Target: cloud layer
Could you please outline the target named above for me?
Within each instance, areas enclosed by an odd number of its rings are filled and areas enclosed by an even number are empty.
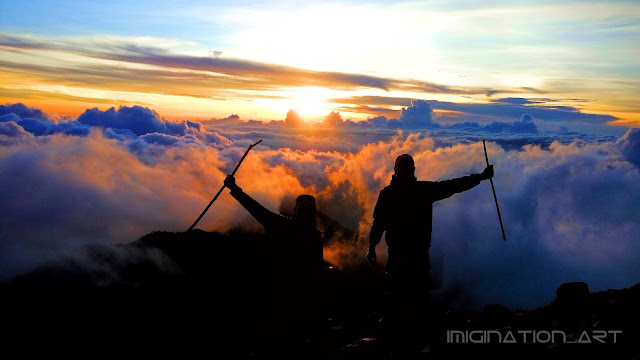
[[[578,107],[557,105],[558,99],[543,98],[531,99],[506,97],[491,100],[487,103],[460,103],[432,100],[420,100],[429,104],[433,110],[442,111],[441,120],[454,123],[476,119],[483,122],[494,121],[503,121],[507,119],[519,118],[523,114],[528,114],[534,118],[547,122],[561,122],[565,124],[577,123],[600,124],[616,120],[616,116],[593,114],[582,112]],[[408,98],[377,96],[356,96],[352,97],[331,99],[330,101],[346,105],[340,109],[347,111],[355,106],[364,112],[378,113],[382,110],[390,110],[394,107],[401,106],[410,106],[416,101]],[[577,102],[586,102],[579,99],[568,99],[564,101]]]
[[[274,212],[296,195],[307,193],[317,196],[319,210],[360,233],[357,245],[335,239],[325,250],[325,257],[344,266],[361,259],[378,191],[388,184],[393,171],[393,161],[399,153],[413,153],[419,180],[441,180],[483,171],[485,154],[478,138],[457,135],[450,129],[446,136],[375,130],[345,133],[302,131],[283,125],[261,125],[260,131],[240,127],[215,129],[190,122],[167,122],[150,109],[135,107],[99,111],[92,108],[75,120],[53,122],[46,114],[18,106],[4,106],[0,115],[0,183],[4,196],[0,211],[0,272],[3,280],[89,243],[125,243],[154,230],[183,231],[194,221],[250,143],[262,138],[266,140],[251,152],[236,176],[244,190]],[[640,281],[639,255],[640,245],[634,239],[640,228],[640,139],[638,129],[631,129],[618,140],[593,141],[586,137],[572,141],[554,141],[547,145],[501,146],[496,142],[487,142],[489,158],[496,168],[495,182],[508,240],[502,241],[489,183],[435,204],[432,256],[437,294],[452,300],[455,305],[472,307],[497,302],[513,307],[530,308],[544,304],[553,297],[555,288],[564,281],[587,281],[593,290],[628,286]],[[222,231],[235,227],[260,229],[256,222],[225,192],[199,225],[202,229]],[[397,121],[431,123],[429,107],[416,105]],[[324,120],[334,125],[344,122],[335,112]],[[530,134],[513,131],[508,137],[518,135],[523,142],[531,141]],[[517,122],[525,128],[533,120],[525,115]],[[76,133],[67,130],[83,128],[86,132]],[[326,142],[336,136],[336,143]]]

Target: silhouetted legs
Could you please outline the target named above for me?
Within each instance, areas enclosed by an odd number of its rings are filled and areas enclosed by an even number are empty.
[[[427,305],[429,293],[428,289],[429,279],[429,268],[426,264],[417,268],[393,267],[387,271],[387,289],[383,322],[386,336],[390,350],[394,353],[411,354],[419,353],[427,344],[428,310]]]

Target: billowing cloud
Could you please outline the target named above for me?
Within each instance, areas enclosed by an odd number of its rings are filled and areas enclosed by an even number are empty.
[[[74,121],[55,124],[48,121],[30,118],[24,118],[17,123],[27,131],[35,135],[47,135],[57,133],[62,133],[70,135],[87,135],[89,132],[89,127]]]
[[[315,195],[319,210],[357,232],[360,240],[354,244],[336,238],[325,248],[325,258],[348,268],[350,262],[363,260],[372,213],[379,191],[390,182],[395,157],[402,153],[413,154],[419,180],[443,180],[482,171],[485,162],[482,144],[477,138],[449,135],[438,137],[378,130],[353,133],[352,148],[327,143],[327,136],[285,127],[263,127],[260,132],[235,128],[220,132],[185,124],[171,133],[149,132],[136,136],[128,123],[126,129],[108,128],[97,120],[87,136],[72,136],[61,133],[36,135],[25,130],[15,120],[0,122],[0,136],[21,141],[3,142],[0,148],[0,187],[5,195],[0,209],[0,272],[4,279],[88,243],[109,244],[127,242],[154,230],[180,231],[186,229],[205,206],[251,142],[264,137],[263,143],[251,152],[236,175],[239,186],[273,212],[302,192]],[[432,260],[434,265],[435,295],[452,299],[461,307],[500,302],[510,307],[532,308],[549,302],[560,282],[587,281],[593,291],[635,284],[640,275],[637,265],[640,248],[635,236],[640,230],[640,171],[638,167],[638,129],[633,129],[616,141],[580,140],[509,148],[490,141],[486,147],[497,174],[494,179],[508,240],[503,243],[491,191],[486,182],[469,191],[434,204]],[[231,228],[260,229],[256,222],[225,192],[198,226],[206,230],[224,231]],[[222,142],[210,143],[205,136],[219,135]],[[151,112],[141,110],[140,114],[163,123]],[[523,115],[517,122],[531,124],[531,118]],[[384,244],[378,249],[384,263]],[[504,142],[511,138],[501,133]],[[297,150],[288,144],[300,144]]]
[[[624,155],[626,160],[640,168],[640,129],[636,128],[630,128],[616,143],[620,148]]]
[[[408,128],[423,128],[439,127],[439,124],[434,122],[434,115],[432,107],[424,100],[413,100],[410,107],[403,108],[399,120]]]
[[[272,121],[268,123],[252,120],[245,121],[235,114],[223,119],[216,119],[202,122],[182,121],[167,121],[151,109],[138,106],[123,106],[103,111],[95,108],[87,110],[76,120],[44,114],[43,119],[57,119],[57,122],[30,118],[22,118],[13,112],[0,115],[0,122],[14,121],[30,134],[41,136],[60,133],[85,137],[93,126],[101,128],[105,137],[120,140],[131,140],[127,147],[138,154],[162,152],[166,144],[194,143],[203,146],[229,146],[232,140],[245,140],[248,144],[261,137],[266,145],[272,147],[287,147],[300,150],[353,151],[373,141],[388,140],[398,129],[419,130],[423,128],[430,130],[431,136],[439,139],[440,145],[454,143],[464,137],[470,141],[478,140],[478,136],[495,141],[505,148],[516,149],[530,142],[548,145],[556,140],[566,143],[571,142],[578,133],[561,128],[554,133],[539,133],[537,127],[538,121],[527,114],[523,114],[520,121],[496,122],[484,125],[474,122],[466,122],[440,126],[420,126],[421,119],[408,128],[402,120],[381,116],[358,122],[342,119],[339,113],[331,112],[327,118],[334,121],[325,121],[312,125],[305,122],[293,111],[288,114],[290,126],[286,126],[285,121]],[[418,114],[423,111],[422,119],[433,116],[426,105],[422,110],[410,106],[404,110],[406,114]],[[4,109],[15,108],[27,113],[38,113],[33,109],[22,104],[6,105]],[[349,132],[351,136],[343,137],[341,132]],[[451,137],[458,139],[452,142],[446,139]]]
[[[0,187],[6,195],[0,208],[2,233],[0,271],[3,279],[86,244],[128,242],[148,232],[160,229],[179,231],[186,229],[208,202],[213,193],[219,188],[229,167],[233,167],[243,152],[242,148],[230,148],[223,151],[184,142],[165,145],[157,144],[163,151],[142,153],[132,152],[119,140],[105,138],[99,130],[85,137],[68,136],[60,134],[48,135],[45,142],[35,137],[31,141],[2,147],[0,151]],[[271,168],[255,157],[245,160],[242,171],[238,175],[238,181],[245,189],[267,206],[276,210],[285,191],[304,192],[297,179],[285,171],[281,165]],[[217,202],[215,208],[200,224],[203,228],[223,230],[246,222],[248,218],[229,196],[225,196]],[[261,174],[266,189],[251,181],[253,174]]]
[[[154,111],[148,108],[137,106],[128,107],[123,105],[117,110],[113,107],[105,111],[95,108],[87,110],[78,117],[77,121],[82,124],[107,128],[126,129],[137,135],[153,133],[184,135],[188,133],[196,133],[200,131],[201,127],[199,123],[188,121],[184,121],[179,123],[169,122],[163,119]]]
[[[533,121],[533,117],[528,114],[523,114],[519,121],[507,122],[493,122],[486,125],[482,125],[476,122],[465,122],[452,124],[447,127],[449,129],[461,129],[469,131],[482,131],[492,133],[506,133],[529,134],[533,134],[538,133],[538,129],[536,125]]]
[[[92,128],[101,128],[106,137],[122,140],[135,140],[128,148],[139,150],[149,144],[159,143],[163,145],[168,145],[180,142],[191,142],[203,145],[228,145],[230,141],[215,131],[208,131],[204,129],[201,123],[189,121],[174,122],[164,120],[161,116],[151,109],[139,106],[122,106],[117,110],[113,107],[105,111],[95,108],[87,110],[75,120],[53,122],[50,116],[37,109],[31,108],[20,103],[4,106],[1,110],[9,113],[0,115],[0,123],[14,123],[26,132],[38,136],[49,135],[59,133],[78,136],[87,136]],[[40,118],[21,117],[35,114]],[[15,108],[16,112],[8,112]],[[4,127],[9,131],[9,125]]]
[[[0,145],[7,145],[16,143],[33,137],[33,135],[25,130],[22,126],[18,125],[16,121],[0,121]]]
[[[341,116],[338,112],[331,111],[328,115],[323,118],[323,125],[329,126],[330,127],[334,127],[342,125],[344,121]]]
[[[524,123],[528,123],[533,121],[533,117],[529,114],[523,114],[520,119],[520,121]]]
[[[39,109],[28,107],[21,103],[16,103],[14,104],[0,105],[0,119],[4,116],[13,114],[13,116],[17,116],[19,118],[31,118],[50,122],[54,122],[55,117],[48,114]],[[4,121],[5,120],[0,120],[0,122]]]
[[[583,112],[578,108],[570,106],[560,106],[555,103],[559,100],[542,98],[536,99],[512,98],[499,98],[486,103],[460,103],[432,100],[421,100],[429,104],[434,111],[448,111],[441,115],[439,121],[445,121],[449,123],[482,120],[482,122],[503,121],[518,118],[523,114],[528,114],[534,118],[547,122],[579,123],[600,124],[616,120],[615,116],[587,113]],[[407,98],[376,96],[357,96],[353,97],[332,99],[332,103],[351,104],[368,107],[383,106],[387,109],[394,106],[408,106],[415,100]],[[586,102],[579,99],[569,99],[573,102]],[[350,107],[346,106],[342,109],[346,110]]]
[[[89,131],[89,127],[75,121],[64,121],[69,119],[67,119],[49,115],[38,109],[32,108],[20,103],[5,105],[0,106],[0,123],[7,122],[14,122],[27,132],[37,136],[53,134],[58,133],[62,133],[70,135],[87,135]]]
[[[218,126],[237,125],[242,124],[242,119],[241,121],[240,116],[236,114],[233,114],[225,118],[219,119],[214,119],[202,121],[200,121],[201,124],[206,125]]]
[[[304,121],[301,117],[296,110],[290,109],[287,113],[284,122],[285,125],[291,127],[299,127],[303,125],[304,125]]]
[[[459,122],[448,125],[442,125],[438,122],[435,114],[429,102],[422,100],[412,100],[410,106],[402,108],[399,118],[388,118],[384,116],[373,117],[357,123],[350,120],[343,121],[338,113],[332,112],[328,115],[320,125],[321,126],[333,128],[358,128],[363,129],[372,128],[403,129],[414,130],[418,129],[433,130],[440,130],[445,133],[449,130],[471,132],[505,133],[528,134],[533,134],[538,133],[538,129],[533,117],[529,114],[522,114],[519,121],[501,122],[503,121],[495,121],[488,124],[482,124],[472,121]]]
[[[0,122],[0,134],[9,137],[17,137],[24,136],[28,135],[28,132],[24,130],[24,128],[20,126],[14,121],[8,121],[4,122]]]

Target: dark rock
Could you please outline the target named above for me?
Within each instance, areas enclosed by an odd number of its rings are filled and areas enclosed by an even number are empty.
[[[551,305],[551,306],[558,311],[574,313],[582,311],[588,306],[589,296],[589,290],[588,285],[584,282],[571,282],[567,283],[563,283],[556,291],[556,296]]]
[[[281,268],[265,235],[234,232],[226,234],[193,231],[185,233],[154,232],[126,245],[89,249],[81,261],[52,264],[0,285],[0,306],[5,334],[0,351],[2,358],[48,358],[63,357],[67,359],[160,358],[273,359],[387,359],[385,337],[379,323],[384,297],[384,270],[372,271],[364,261],[361,266],[340,270],[327,264],[324,280],[318,283],[323,295],[313,304],[302,301],[292,317],[303,318],[305,309],[322,308],[327,322],[315,332],[306,333],[289,328],[288,307],[278,306],[284,298],[275,288],[285,281],[274,276],[273,268]],[[433,307],[428,326],[429,347],[421,354],[433,359],[469,358],[514,359],[543,359],[640,358],[640,350],[636,343],[640,336],[640,283],[628,289],[613,289],[591,293],[585,282],[562,284],[557,290],[555,300],[548,306],[513,312],[499,304],[487,304],[481,313],[450,308],[446,312]],[[518,331],[563,331],[569,341],[576,341],[586,331],[593,344],[553,343],[516,343],[454,344],[446,342],[449,330],[471,331],[476,330],[499,332],[505,337],[510,331],[520,340]],[[595,330],[607,332],[606,344],[596,343],[592,335]],[[615,344],[612,331],[618,331]]]
[[[514,314],[504,306],[500,304],[488,304],[484,306],[483,313],[484,321],[488,328],[497,328],[505,326],[510,323],[513,318]]]
[[[586,300],[589,294],[589,290],[588,285],[584,282],[571,282],[567,283],[563,283],[556,291],[556,301],[567,302],[582,301]]]

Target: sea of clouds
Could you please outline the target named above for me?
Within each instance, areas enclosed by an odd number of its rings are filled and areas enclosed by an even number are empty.
[[[482,182],[478,187],[434,204],[432,259],[436,295],[456,294],[451,301],[458,305],[472,307],[487,303],[501,303],[511,308],[530,309],[550,302],[559,283],[570,281],[587,281],[592,291],[630,286],[640,281],[640,129],[631,128],[620,138],[588,136],[562,129],[555,132],[540,131],[537,120],[526,113],[509,123],[439,125],[428,103],[418,102],[403,110],[399,119],[373,118],[360,124],[342,120],[336,112],[328,115],[323,123],[307,126],[289,113],[288,120],[269,123],[241,122],[238,117],[206,122],[167,121],[151,109],[137,106],[105,110],[89,109],[76,118],[54,116],[19,103],[0,106],[0,186],[3,195],[0,205],[0,282],[91,244],[128,243],[153,230],[184,231],[194,221],[252,142],[263,140],[246,159],[236,176],[238,185],[267,208],[277,212],[283,202],[302,193],[315,195],[319,210],[360,234],[358,243],[334,241],[325,250],[325,258],[343,267],[362,260],[378,192],[390,182],[395,157],[405,152],[414,155],[417,179],[437,181],[480,172],[486,167],[482,139],[487,139],[487,151],[496,171],[494,180],[508,241],[503,242],[489,182]],[[202,229],[222,232],[234,228],[259,231],[259,225],[225,192],[198,225]],[[378,248],[384,260],[384,243]]]

